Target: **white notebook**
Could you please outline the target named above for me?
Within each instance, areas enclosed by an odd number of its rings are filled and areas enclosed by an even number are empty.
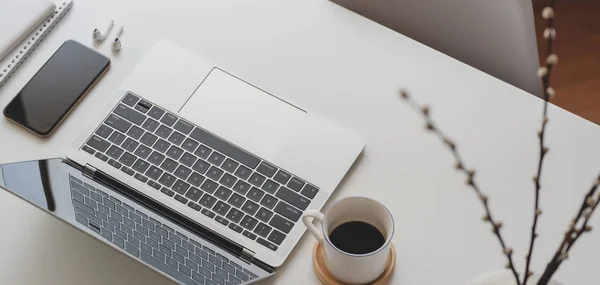
[[[55,4],[47,0],[0,0],[0,61],[29,34],[55,10]]]
[[[0,89],[18,68],[28,57],[53,29],[57,24],[70,9],[73,4],[73,0],[54,0],[56,4],[56,7],[52,13],[35,26],[33,28],[29,33],[26,33],[22,40],[19,41],[15,47],[4,56],[4,59],[0,59]],[[0,35],[4,33],[9,34],[0,25]],[[0,0],[0,7],[5,6],[4,0]],[[32,2],[32,0],[20,0],[18,1]],[[2,43],[5,38],[0,38],[0,43]]]

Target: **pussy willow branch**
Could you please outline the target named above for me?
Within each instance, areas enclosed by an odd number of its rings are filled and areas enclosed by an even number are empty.
[[[546,285],[551,279],[558,269],[562,262],[568,258],[569,251],[577,240],[583,235],[583,233],[591,231],[592,227],[588,225],[589,220],[600,202],[600,195],[594,199],[594,196],[598,193],[597,189],[600,184],[600,175],[599,175],[593,185],[587,193],[577,214],[570,224],[568,229],[565,233],[564,238],[550,262],[549,262],[538,283],[538,285]]]
[[[575,235],[565,248],[564,253],[566,253],[560,261],[564,260],[568,257],[568,253],[574,244],[584,232],[589,232],[592,228],[588,224],[590,219],[597,207],[600,202],[600,199],[596,199],[595,201],[591,200],[588,200],[588,207],[585,214],[583,216],[583,223],[577,231],[575,226],[570,228],[570,231]],[[596,188],[597,186],[593,187]]]
[[[457,150],[456,144],[446,137],[442,131],[438,128],[430,114],[430,109],[426,106],[421,107],[411,98],[407,91],[401,91],[400,96],[415,110],[422,115],[426,122],[425,127],[443,141],[443,142],[450,150],[456,161],[456,169],[464,173],[467,177],[466,184],[470,186],[475,192],[482,203],[486,214],[483,216],[483,220],[490,223],[492,226],[492,231],[496,236],[508,261],[505,267],[511,270],[515,278],[517,285],[521,285],[520,278],[513,262],[512,256],[513,250],[507,246],[501,234],[500,230],[502,226],[502,222],[495,220],[490,210],[488,196],[483,193],[475,181],[475,171],[467,169],[461,156]]]
[[[552,50],[554,45],[552,45],[555,32],[551,35],[549,31],[554,31],[553,26],[554,11],[555,5],[555,0],[550,0],[550,6],[543,11],[543,17],[546,18],[546,24],[545,34],[548,34],[546,42],[546,66],[541,68],[538,72],[538,74],[542,79],[544,98],[543,112],[541,125],[541,129],[538,134],[539,140],[539,157],[537,173],[533,178],[535,186],[534,211],[530,237],[529,249],[526,258],[526,262],[524,274],[523,284],[527,284],[528,279],[533,273],[530,268],[535,242],[538,236],[537,229],[538,220],[543,210],[539,209],[540,191],[541,187],[540,182],[542,171],[543,161],[548,150],[544,143],[546,128],[548,121],[547,113],[548,105],[551,95],[549,92],[554,92],[549,89],[550,79],[550,75],[554,62],[548,59],[553,55]]]
[[[401,91],[401,97],[413,108],[423,115],[426,122],[426,128],[439,137],[450,150],[456,160],[456,168],[464,173],[467,177],[467,183],[475,192],[482,202],[486,214],[482,220],[491,223],[494,233],[497,237],[508,260],[506,267],[512,271],[517,285],[526,285],[533,273],[530,269],[535,242],[538,235],[536,231],[539,217],[542,213],[539,207],[540,189],[540,182],[544,157],[549,150],[544,143],[546,128],[548,121],[547,113],[548,109],[548,102],[554,94],[554,90],[550,86],[550,75],[553,68],[558,62],[558,57],[553,53],[553,41],[557,35],[553,27],[555,14],[555,0],[549,0],[549,6],[543,10],[542,15],[547,24],[543,34],[546,41],[546,54],[545,65],[539,68],[538,73],[542,80],[544,99],[541,128],[538,133],[540,150],[537,173],[533,178],[535,185],[534,213],[529,248],[527,255],[523,281],[522,284],[512,259],[513,250],[506,245],[500,232],[502,222],[496,222],[491,214],[488,202],[488,196],[482,192],[474,180],[475,171],[467,169],[453,142],[445,136],[443,132],[439,129],[430,115],[430,111],[427,106],[421,107],[412,99],[406,91]],[[570,224],[559,247],[538,281],[537,285],[547,285],[564,260],[568,258],[570,250],[583,234],[591,231],[592,227],[587,224],[600,203],[600,192],[598,188],[600,184],[600,175],[598,175],[593,185],[585,196],[577,214]]]

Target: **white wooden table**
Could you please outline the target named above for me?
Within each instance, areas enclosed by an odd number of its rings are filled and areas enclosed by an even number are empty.
[[[0,118],[0,163],[60,156],[86,123],[88,117],[108,96],[157,39],[166,38],[232,67],[231,71],[273,93],[287,97],[348,127],[366,138],[367,146],[362,156],[335,193],[331,200],[354,195],[364,195],[383,201],[394,214],[397,230],[394,240],[398,255],[394,284],[460,284],[481,273],[502,268],[505,260],[489,227],[481,222],[482,209],[471,190],[465,186],[464,177],[454,172],[452,157],[434,137],[423,131],[423,121],[397,98],[397,89],[408,87],[419,101],[429,103],[440,126],[455,139],[468,164],[477,168],[479,185],[490,195],[493,213],[505,223],[503,232],[507,242],[515,248],[515,261],[522,269],[533,212],[533,184],[531,180],[537,161],[537,138],[542,102],[537,98],[429,48],[324,0],[283,1],[279,0],[176,0],[168,1],[146,0],[76,0],[73,9],[0,92],[0,107],[4,107],[59,46],[67,39],[74,39],[93,47],[92,30],[97,27],[103,30],[111,19],[125,28],[122,53],[117,56],[111,55],[109,42],[97,49],[112,58],[114,66],[50,139],[39,139]],[[4,192],[0,192],[0,284],[170,284],[167,280],[141,265]],[[538,227],[541,233],[534,260],[534,271],[540,271],[556,248],[569,220],[600,169],[600,128],[558,107],[551,107],[547,140],[550,150],[544,169],[541,206],[544,211]],[[597,284],[597,267],[600,262],[600,232],[581,238],[557,276],[565,284]],[[318,282],[312,271],[311,254],[314,239],[307,234],[275,277],[264,284],[304,284]],[[592,224],[600,227],[599,217]]]

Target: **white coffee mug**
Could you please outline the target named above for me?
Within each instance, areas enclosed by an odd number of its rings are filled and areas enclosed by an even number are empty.
[[[351,284],[363,284],[376,280],[386,270],[391,247],[391,242],[394,232],[394,223],[392,215],[386,207],[375,200],[363,197],[350,197],[338,201],[332,205],[328,211],[324,214],[314,210],[307,210],[302,219],[307,228],[324,247],[324,262],[328,270],[337,280]],[[372,252],[364,254],[354,254],[342,251],[332,244],[329,236],[336,227],[350,221],[359,221],[367,223],[375,227],[383,234],[385,241],[380,248]],[[321,230],[314,226],[310,218],[313,218],[321,223]]]

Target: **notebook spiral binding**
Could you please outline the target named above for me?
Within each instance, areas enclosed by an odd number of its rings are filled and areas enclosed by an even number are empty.
[[[73,4],[73,0],[67,0],[58,5],[53,13],[32,32],[23,42],[21,46],[14,49],[6,58],[7,62],[4,67],[0,66],[0,89],[18,68],[45,38],[54,27],[70,9]]]

